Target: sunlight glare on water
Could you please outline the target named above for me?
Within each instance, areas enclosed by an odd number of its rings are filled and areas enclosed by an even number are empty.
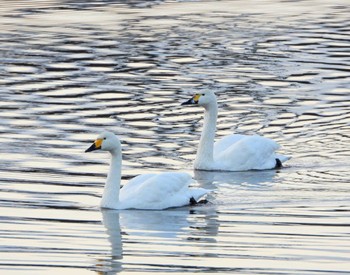
[[[109,274],[146,273],[309,274],[350,274],[350,228],[349,166],[350,113],[349,64],[350,7],[346,0],[277,1],[107,1],[20,0],[0,2],[0,60],[0,149],[2,160],[0,164],[0,274]],[[213,190],[206,205],[159,211],[125,210],[102,210],[98,208],[110,157],[100,152],[85,154],[85,150],[100,132],[106,129],[115,133],[122,139],[123,155],[122,185],[138,174],[168,170],[190,172],[196,181],[195,185]],[[192,167],[202,127],[203,110],[198,107],[184,107],[179,105],[196,91],[214,90],[218,98],[219,110],[217,138],[233,133],[265,135],[281,144],[281,153],[294,157],[280,170],[237,172],[233,173],[193,171]]]

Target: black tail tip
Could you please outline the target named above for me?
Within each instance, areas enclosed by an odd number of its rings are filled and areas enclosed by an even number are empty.
[[[282,163],[280,159],[276,158],[275,161],[276,159],[276,163],[275,167],[276,169],[281,168],[282,168]]]
[[[197,201],[192,197],[191,196],[189,203],[191,206],[192,206],[200,204],[207,204],[209,201],[205,199],[199,200],[201,201]]]

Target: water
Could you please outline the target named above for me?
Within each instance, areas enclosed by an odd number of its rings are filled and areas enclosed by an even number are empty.
[[[349,91],[350,69],[350,8],[346,0],[276,1],[127,1],[43,1],[1,1],[0,62],[0,153],[0,193],[0,274],[96,274],[159,273],[296,274],[350,274],[350,269],[350,171],[350,95]],[[108,165],[108,155],[101,153],[84,154],[84,151],[103,128],[115,132],[123,141],[123,183],[140,173],[179,170],[193,174],[199,186],[214,189],[206,206],[156,211],[100,211],[98,207]],[[194,92],[206,89],[216,90],[219,100],[218,138],[231,133],[260,134],[274,139],[281,144],[281,153],[293,156],[284,169],[277,171],[223,173],[191,171],[191,167],[200,135],[203,114],[201,109],[179,106]]]

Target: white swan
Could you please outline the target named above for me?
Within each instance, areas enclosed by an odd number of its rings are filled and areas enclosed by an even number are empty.
[[[194,181],[189,174],[177,172],[168,172],[157,174],[146,174],[140,175],[132,179],[120,189],[122,156],[120,140],[111,132],[104,132],[99,135],[95,141],[85,152],[95,151],[99,149],[110,152],[111,158],[110,168],[104,190],[100,206],[103,208],[120,209],[164,209],[174,207],[178,207],[196,203],[203,196],[210,191],[202,188],[189,188],[189,184]]]
[[[291,157],[276,154],[275,151],[280,147],[277,143],[271,139],[255,135],[251,136],[241,135],[229,135],[214,143],[218,110],[216,96],[211,90],[195,94],[195,95],[187,101],[182,103],[182,105],[194,104],[202,106],[205,110],[204,119],[204,124],[194,164],[194,168],[200,170],[242,171],[249,170],[256,170],[271,169],[281,167],[283,163]]]

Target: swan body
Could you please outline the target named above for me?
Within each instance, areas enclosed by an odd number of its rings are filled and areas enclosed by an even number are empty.
[[[256,135],[250,136],[237,134],[226,136],[214,143],[215,136],[218,110],[216,97],[214,93],[210,91],[200,93],[196,94],[190,99],[181,105],[195,104],[204,107],[205,111],[203,128],[196,157],[194,163],[194,168],[200,170],[240,171],[272,169],[280,166],[283,162],[287,161],[290,157],[275,153],[280,147],[274,140]]]
[[[194,182],[190,175],[186,173],[176,172],[167,172],[156,174],[144,174],[134,177],[120,189],[121,175],[121,165],[122,161],[121,144],[119,140],[113,133],[107,132],[103,132],[89,148],[84,152],[88,152],[100,149],[101,150],[110,152],[111,158],[110,167],[103,193],[100,206],[103,208],[120,209],[148,209],[159,210],[174,207],[179,207],[189,205],[193,200],[197,201],[203,196],[210,191],[202,188],[189,188],[189,184]]]

